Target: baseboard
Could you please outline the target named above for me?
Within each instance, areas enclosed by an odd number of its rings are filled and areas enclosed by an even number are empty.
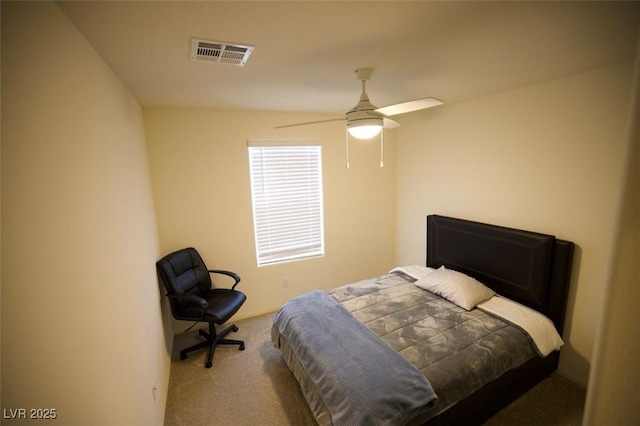
[[[588,383],[588,377],[586,378],[582,376],[577,374],[572,371],[560,366],[557,371],[560,375],[569,380],[575,383],[585,389],[587,389]]]
[[[235,321],[246,319],[254,318],[260,316],[270,314],[274,315],[280,308],[281,307],[276,307],[274,308],[270,308],[257,311],[254,311],[244,315],[240,312],[239,312],[234,316],[232,320]]]

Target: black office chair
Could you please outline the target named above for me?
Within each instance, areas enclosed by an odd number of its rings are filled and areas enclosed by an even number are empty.
[[[205,341],[180,351],[180,360],[187,358],[187,353],[198,349],[208,347],[209,351],[205,364],[205,368],[210,368],[216,346],[222,344],[239,345],[239,350],[245,350],[243,341],[223,338],[231,331],[238,332],[238,328],[234,323],[217,334],[215,325],[225,323],[236,313],[246,300],[246,295],[234,289],[240,281],[240,277],[233,272],[222,270],[208,270],[199,253],[193,248],[185,248],[166,255],[156,263],[159,278],[167,291],[173,315],[178,320],[209,322],[209,332],[200,329],[199,334],[204,337]],[[212,288],[211,273],[227,275],[236,280],[231,289],[219,288]]]

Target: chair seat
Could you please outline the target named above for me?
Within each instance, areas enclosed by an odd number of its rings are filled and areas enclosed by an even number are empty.
[[[204,318],[202,318],[202,312],[198,305],[191,305],[180,312],[181,319],[188,320],[201,320],[207,321],[212,316],[217,324],[222,324],[229,320],[239,309],[246,299],[245,294],[239,291],[229,289],[217,288],[209,290],[203,297],[207,302],[213,305],[206,311]]]

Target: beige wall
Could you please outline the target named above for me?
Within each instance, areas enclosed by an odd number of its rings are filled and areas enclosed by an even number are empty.
[[[640,302],[640,111],[640,54],[636,58],[633,98],[634,105],[630,111],[630,121],[624,191],[620,206],[619,221],[616,234],[615,254],[612,274],[603,303],[604,309],[599,324],[588,390],[584,424],[589,426],[608,425],[636,425],[640,420],[640,406],[637,401],[640,382],[640,312],[638,308]],[[640,42],[637,51],[640,53]]]
[[[159,251],[141,108],[98,55],[53,3],[2,2],[2,409],[56,408],[58,424],[151,425],[163,422],[170,362],[162,319],[154,264]],[[158,384],[157,401],[153,398],[152,383]]]
[[[238,314],[238,318],[274,311],[288,299],[313,289],[326,289],[386,272],[393,266],[394,180],[393,133],[385,134],[385,168],[379,168],[379,143],[355,141],[350,144],[350,170],[345,169],[345,123],[332,123],[278,130],[273,129],[274,125],[328,118],[316,115],[235,111],[144,108],[144,117],[161,244],[163,253],[191,245],[198,249],[209,267],[234,270],[242,276],[242,282],[238,288],[247,294],[248,300]],[[249,139],[295,138],[319,140],[322,146],[324,199],[325,257],[258,267],[255,254],[247,145]],[[282,288],[282,277],[289,278],[289,288]]]
[[[632,64],[621,64],[565,78],[406,116],[396,132],[396,201],[397,263],[423,263],[425,255],[425,215],[434,213],[552,234],[575,242],[577,247],[565,332],[566,345],[561,356],[560,371],[585,386],[587,381],[597,321],[611,265],[616,209],[620,191]]]

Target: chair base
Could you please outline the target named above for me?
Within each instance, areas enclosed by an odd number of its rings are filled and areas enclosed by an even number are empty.
[[[205,368],[211,368],[213,356],[217,345],[239,345],[239,350],[244,350],[245,346],[243,341],[223,338],[231,331],[236,332],[238,331],[238,327],[234,324],[228,327],[219,333],[216,332],[215,325],[214,323],[209,323],[209,333],[201,329],[199,331],[199,335],[205,338],[206,340],[197,344],[180,351],[180,359],[183,360],[187,358],[187,353],[207,347],[210,348],[205,363]]]

